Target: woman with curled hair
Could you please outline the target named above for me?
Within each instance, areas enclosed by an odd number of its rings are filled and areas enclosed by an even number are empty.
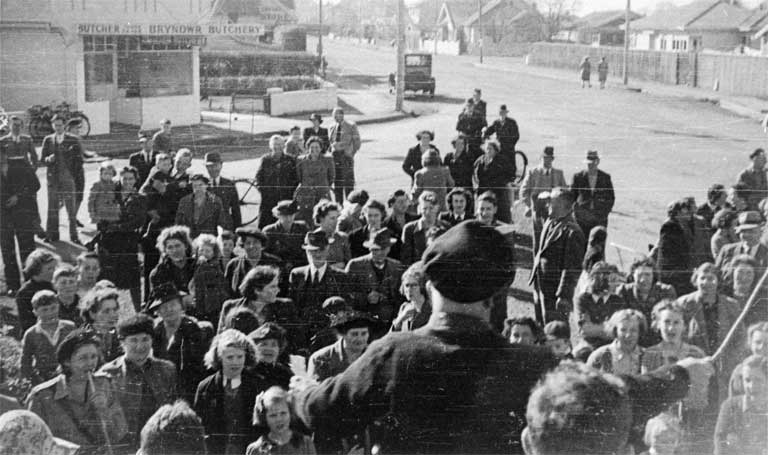
[[[255,347],[252,341],[244,334],[236,330],[228,329],[216,336],[204,358],[205,366],[215,373],[201,381],[198,385],[193,407],[202,420],[205,430],[207,446],[211,454],[243,454],[247,445],[254,437],[251,421],[252,410],[256,395],[263,390],[264,386],[258,378],[247,373],[247,369],[255,364]]]
[[[427,130],[417,132],[416,137],[418,144],[409,149],[402,164],[403,171],[411,177],[413,184],[415,172],[423,168],[422,157],[425,153],[434,152],[437,154],[438,159],[440,159],[440,153],[438,148],[431,143],[435,139],[434,132]]]
[[[645,318],[639,311],[631,309],[625,309],[614,312],[605,325],[605,330],[613,339],[612,343],[597,348],[589,357],[587,364],[607,373],[633,375],[639,374],[641,370],[641,361],[643,354],[643,349],[638,344],[640,337],[647,329],[647,323]]]
[[[726,208],[716,212],[712,221],[712,227],[715,231],[710,241],[712,257],[717,258],[722,247],[728,244],[738,242],[739,238],[735,231],[738,219],[738,214],[736,211]]]
[[[296,164],[298,183],[293,199],[298,205],[297,219],[306,222],[308,226],[312,226],[312,219],[313,209],[317,203],[323,199],[331,200],[331,187],[335,178],[335,168],[332,158],[323,154],[323,141],[317,137],[311,137],[306,142],[307,153],[299,157]]]
[[[624,302],[626,307],[638,310],[645,316],[646,320],[652,320],[652,310],[659,301],[666,299],[673,300],[678,297],[673,287],[658,281],[658,274],[653,260],[647,257],[643,257],[634,261],[630,268],[629,274],[630,278],[629,282],[620,285],[616,293]],[[646,347],[656,344],[660,339],[658,333],[651,331],[646,331],[645,335],[641,336],[640,345]]]
[[[103,278],[112,281],[118,289],[126,289],[130,290],[134,306],[137,312],[140,308],[141,272],[138,257],[140,239],[139,232],[146,219],[147,205],[145,196],[138,193],[138,169],[127,165],[120,172],[120,180],[117,185],[115,195],[120,207],[120,215],[119,220],[106,222],[102,234],[101,242],[98,249]]]
[[[101,354],[101,345],[98,337],[92,330],[79,329],[72,332],[62,341],[57,350],[57,360],[62,374],[33,388],[28,399],[28,409],[42,418],[49,427],[54,436],[81,445],[81,454],[93,455],[106,453],[106,447],[110,444],[115,452],[118,448],[113,445],[124,438],[127,432],[127,423],[112,383],[107,375],[95,372],[102,359]]]
[[[426,290],[426,279],[423,270],[423,263],[419,261],[411,265],[402,275],[401,280],[400,293],[406,298],[406,302],[401,305],[397,316],[394,320],[391,327],[391,331],[411,331],[423,326],[427,323],[431,315],[431,307]]]
[[[467,138],[463,133],[459,133],[451,142],[453,151],[446,154],[442,164],[448,167],[449,171],[455,182],[456,187],[463,188],[471,192],[473,188],[472,178],[474,170],[474,163],[482,155],[481,150],[475,151],[467,146]]]
[[[27,329],[35,325],[37,321],[31,302],[33,297],[38,291],[45,290],[55,291],[52,283],[53,279],[53,275],[61,259],[56,254],[44,249],[36,249],[26,257],[23,273],[26,280],[16,294],[16,302],[18,314],[19,330],[16,336],[20,340]]]
[[[690,280],[691,257],[692,245],[686,232],[688,223],[692,215],[687,202],[682,199],[669,204],[667,208],[667,218],[661,227],[659,238],[656,248],[656,265],[659,272],[661,281],[673,286],[678,295],[682,295],[691,291]]]
[[[473,186],[477,197],[487,191],[492,191],[496,196],[498,205],[497,218],[500,222],[511,223],[511,215],[510,192],[508,186],[516,177],[511,172],[512,167],[505,156],[500,154],[500,146],[497,142],[489,140],[485,144],[485,153],[474,163]]]
[[[171,283],[179,290],[187,292],[189,283],[194,277],[196,262],[193,256],[193,246],[189,226],[174,225],[163,229],[158,237],[156,246],[161,255],[161,259],[150,274],[150,283],[152,292],[160,285],[167,283]]]
[[[321,200],[315,206],[313,210],[313,220],[316,227],[323,230],[326,234],[329,240],[328,254],[327,263],[343,271],[347,263],[351,258],[351,246],[348,234],[340,231],[337,227],[340,214],[341,214],[341,207],[336,203],[329,200]]]
[[[160,455],[175,454],[182,455],[203,455],[207,454],[204,437],[204,430],[200,417],[194,412],[186,401],[178,399],[175,403],[164,405],[158,409],[146,423],[141,432],[141,444],[138,454],[143,455]]]
[[[449,191],[445,198],[447,210],[439,215],[439,220],[444,222],[452,227],[461,222],[472,218],[473,211],[472,196],[470,191],[462,187],[457,186]]]
[[[84,306],[81,311],[81,316],[85,323],[82,328],[93,331],[101,345],[102,363],[111,361],[123,354],[117,331],[117,325],[119,318],[119,293],[117,289],[109,287],[99,287],[94,289],[85,297]]]
[[[259,326],[267,322],[275,322],[286,328],[289,332],[289,337],[292,343],[297,343],[301,341],[296,338],[300,332],[297,316],[298,312],[296,306],[292,300],[287,298],[278,298],[279,289],[280,271],[277,267],[265,265],[253,268],[246,275],[239,289],[243,297],[224,301],[218,323],[218,332],[224,330],[228,316],[236,309],[245,308],[252,312],[258,320]]]

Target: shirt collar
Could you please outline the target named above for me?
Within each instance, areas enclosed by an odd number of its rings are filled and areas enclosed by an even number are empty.
[[[69,397],[70,394],[65,374],[60,374],[57,381],[54,394],[54,400],[58,400]]]
[[[43,329],[42,325],[39,321],[35,325],[35,330],[39,333],[46,337],[52,345],[56,346],[58,343],[63,323],[61,320],[59,320],[56,329],[52,335]]]
[[[614,340],[610,345],[610,348],[613,358],[619,360],[623,359],[627,356],[629,356],[634,360],[639,358],[640,353],[640,349],[638,345],[636,345],[632,352],[628,353],[620,349],[619,345],[618,340]]]
[[[327,268],[328,264],[326,261],[321,267],[317,268],[316,268],[314,264],[310,263],[310,278],[314,278],[315,276],[319,277],[317,281],[322,281],[323,278]]]
[[[234,390],[234,389],[238,389],[242,383],[242,376],[239,376],[235,378],[227,378],[222,375],[222,383],[226,388],[227,381],[231,381],[230,387]]]
[[[429,321],[423,328],[418,330],[437,331],[487,332],[491,330],[488,322],[482,320],[465,314],[440,312],[438,313],[433,313]]]

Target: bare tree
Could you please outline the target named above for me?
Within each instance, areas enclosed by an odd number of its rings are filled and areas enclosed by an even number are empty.
[[[552,39],[567,23],[571,19],[575,18],[575,12],[579,6],[579,0],[541,0],[537,3],[544,20],[545,36],[548,41]]]

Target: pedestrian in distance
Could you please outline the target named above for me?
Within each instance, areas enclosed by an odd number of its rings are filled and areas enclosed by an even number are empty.
[[[422,130],[416,134],[416,139],[419,141],[417,145],[409,149],[402,164],[403,171],[410,176],[413,184],[415,173],[419,170],[424,167],[422,162],[424,154],[433,151],[435,152],[440,159],[440,153],[438,148],[432,143],[435,137],[434,132],[427,130]]]
[[[335,168],[332,158],[324,153],[323,139],[313,135],[306,142],[307,153],[301,156],[297,161],[296,168],[298,176],[298,184],[294,196],[298,209],[297,218],[309,226],[313,226],[312,217],[313,209],[322,199],[331,200],[331,188],[335,179]]]
[[[581,85],[582,89],[586,87],[591,88],[591,83],[590,79],[591,73],[591,64],[588,56],[585,56],[579,66],[580,75],[581,81]]]
[[[599,169],[600,159],[597,150],[589,150],[584,161],[588,168],[574,174],[571,185],[571,191],[575,192],[576,202],[574,215],[585,236],[589,234],[594,226],[600,225],[607,228],[609,215],[613,208],[615,201],[615,194],[610,174]]]
[[[543,225],[547,218],[547,198],[539,198],[539,195],[545,192],[549,192],[556,187],[566,187],[567,185],[562,170],[553,167],[553,162],[555,159],[553,146],[545,146],[542,152],[540,164],[527,170],[521,185],[520,197],[527,208],[525,215],[533,218],[533,226],[534,236],[533,243],[535,249],[539,242]],[[587,235],[590,233],[583,233]]]
[[[272,210],[280,200],[291,200],[298,184],[298,177],[296,169],[296,159],[284,153],[284,138],[279,135],[273,135],[269,142],[270,153],[262,158],[256,174],[256,185],[261,195],[261,202],[259,208],[258,228],[262,229],[266,226],[277,221],[276,217],[272,214]]]
[[[607,80],[608,74],[609,69],[608,64],[606,57],[602,56],[598,65],[598,74],[600,86],[600,89],[604,89]]]
[[[356,124],[344,120],[344,110],[338,107],[334,109],[332,114],[335,121],[334,125],[329,129],[329,136],[331,143],[330,147],[335,167],[335,176],[334,189],[335,199],[337,203],[344,200],[344,197],[353,191],[355,185],[354,162],[354,157],[359,150],[361,145],[361,141],[357,126]]]

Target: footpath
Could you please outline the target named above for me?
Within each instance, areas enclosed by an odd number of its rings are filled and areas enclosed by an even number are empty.
[[[768,100],[753,97],[729,95],[705,88],[695,88],[683,85],[672,85],[629,78],[627,89],[662,97],[679,98],[714,104],[736,115],[761,122],[768,113]],[[539,77],[568,81],[574,84],[580,84],[579,76],[576,70],[571,71],[555,68],[526,65],[524,59],[508,57],[485,57],[483,63],[475,63],[474,66],[485,69],[527,74]],[[606,87],[614,89],[624,88],[622,80],[609,77]],[[599,90],[599,83],[594,75],[592,89]]]

